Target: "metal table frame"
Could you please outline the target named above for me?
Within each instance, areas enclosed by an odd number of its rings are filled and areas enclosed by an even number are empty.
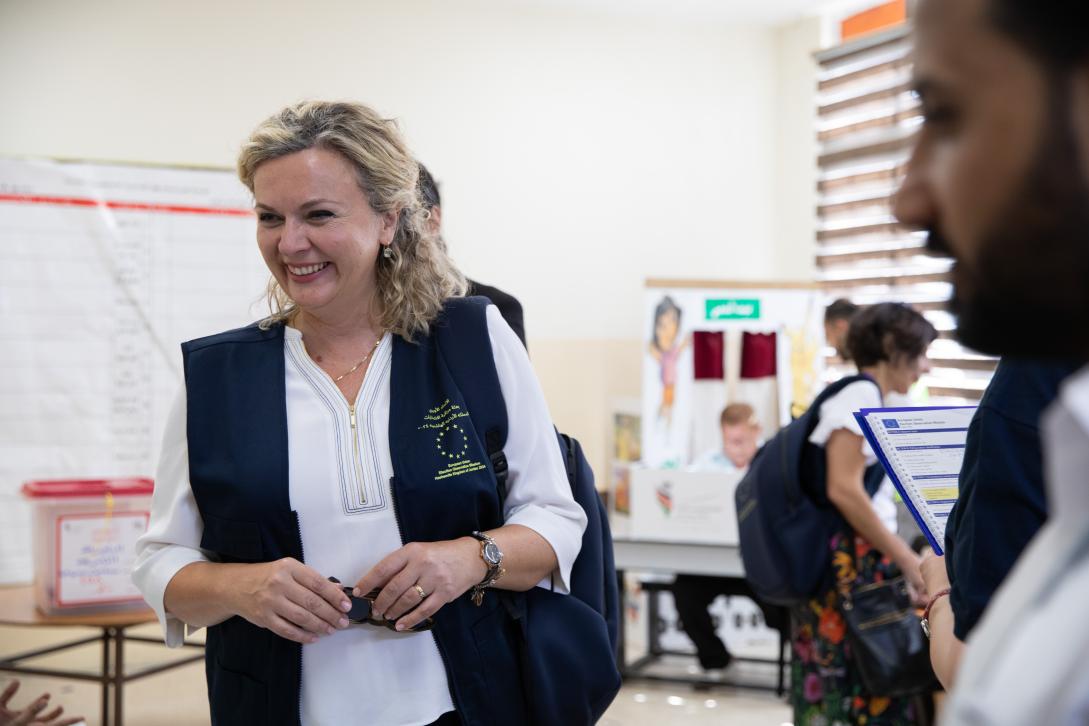
[[[149,611],[138,611],[127,614],[91,615],[84,618],[77,616],[44,616],[34,609],[31,587],[0,588],[5,605],[15,605],[17,614],[0,617],[0,624],[13,627],[75,627],[98,628],[102,634],[64,641],[50,646],[9,655],[0,655],[0,672],[93,682],[101,685],[101,726],[123,726],[124,684],[180,667],[203,659],[203,643],[184,643],[184,647],[201,650],[201,652],[129,672],[125,671],[125,643],[132,642],[163,644],[162,639],[126,634],[127,629],[155,621],[154,615]],[[93,644],[101,643],[101,669],[97,673],[75,670],[24,665],[24,661]]]
[[[614,537],[614,559],[621,593],[624,593],[624,574],[629,570],[662,573],[704,575],[740,579],[745,579],[739,548],[735,546],[655,542]],[[780,642],[779,657],[775,659],[759,658],[734,658],[740,662],[751,662],[778,665],[778,679],[775,687],[722,680],[712,680],[697,677],[660,675],[645,672],[646,667],[666,655],[693,655],[662,649],[654,627],[658,614],[658,592],[648,592],[648,623],[651,630],[647,654],[631,662],[627,661],[626,644],[626,617],[622,612],[619,625],[618,665],[623,678],[633,677],[648,680],[691,684],[699,687],[726,686],[764,690],[773,690],[781,697],[785,692],[786,652],[790,640]]]

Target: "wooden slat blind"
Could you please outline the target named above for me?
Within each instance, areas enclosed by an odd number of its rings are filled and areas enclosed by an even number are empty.
[[[921,121],[918,102],[911,92],[910,36],[904,26],[818,53],[817,135],[819,146],[817,261],[820,282],[830,300],[844,296],[862,305],[885,301],[904,301],[922,311],[940,332],[930,350],[932,373],[924,379],[933,400],[970,403],[978,400],[993,373],[995,360],[963,348],[953,338],[954,321],[944,305],[951,291],[949,278],[950,260],[925,254],[925,235],[899,226],[891,212],[891,197],[904,175],[913,137]],[[832,378],[844,372],[829,359]]]

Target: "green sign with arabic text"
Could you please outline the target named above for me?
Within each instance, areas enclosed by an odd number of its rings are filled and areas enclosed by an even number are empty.
[[[730,298],[728,299],[707,299],[705,302],[706,320],[755,320],[761,317],[761,301],[757,299],[744,299]]]

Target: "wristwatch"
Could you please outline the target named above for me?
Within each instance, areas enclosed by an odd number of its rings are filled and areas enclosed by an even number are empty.
[[[481,542],[481,550],[480,554],[488,569],[484,579],[479,583],[473,586],[471,598],[474,604],[480,607],[482,603],[485,589],[493,586],[506,571],[502,568],[503,554],[497,544],[492,537],[479,531],[474,531],[470,535]]]

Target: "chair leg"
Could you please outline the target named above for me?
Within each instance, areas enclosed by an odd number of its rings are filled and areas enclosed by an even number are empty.
[[[659,597],[660,593],[656,590],[648,590],[646,593],[648,597],[648,610],[647,614],[648,622],[648,653],[655,656],[661,655],[662,649],[661,650],[659,627],[660,618]]]
[[[789,637],[784,637],[783,631],[779,629],[778,633],[779,639],[778,669],[777,694],[781,698],[785,693],[786,648],[789,646]]]

